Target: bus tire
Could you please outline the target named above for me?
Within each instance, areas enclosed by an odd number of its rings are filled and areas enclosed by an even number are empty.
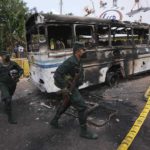
[[[119,82],[119,76],[118,72],[108,72],[106,78],[106,84],[111,87],[116,86]]]

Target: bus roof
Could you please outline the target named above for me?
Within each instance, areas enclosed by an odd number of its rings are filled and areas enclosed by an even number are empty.
[[[38,16],[39,17],[41,16],[44,20],[44,22],[41,22],[46,24],[50,23],[54,23],[52,22],[60,23],[58,22],[63,23],[63,22],[66,23],[78,23],[78,24],[80,23],[83,24],[81,23],[85,24],[83,23],[90,24],[95,24],[104,23],[108,24],[112,22],[114,22],[122,24],[122,22],[120,21],[115,20],[101,19],[94,17],[88,17],[74,16],[64,15],[48,14],[40,14],[36,13],[32,15],[27,19],[26,24],[26,26],[31,26],[29,25],[35,22],[36,22]]]
[[[47,24],[54,23],[77,24],[104,24],[108,25],[108,24],[112,25],[125,26],[129,27],[132,26],[135,28],[149,28],[149,24],[143,23],[132,22],[126,21],[121,22],[123,21],[114,20],[102,19],[94,17],[88,17],[65,15],[48,14],[43,14],[35,13],[28,18],[26,22],[26,29],[30,28],[32,26],[40,24]]]

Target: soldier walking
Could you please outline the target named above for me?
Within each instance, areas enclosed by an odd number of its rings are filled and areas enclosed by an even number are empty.
[[[10,54],[6,51],[2,51],[0,54],[1,58],[0,67],[0,86],[1,98],[2,100],[5,104],[5,111],[8,116],[8,122],[11,124],[17,124],[17,122],[13,119],[12,112],[12,97],[15,91],[17,83],[18,82],[20,77],[23,73],[23,69],[16,63],[15,62],[10,60]]]
[[[51,121],[50,123],[53,127],[58,128],[60,127],[58,123],[58,121],[61,116],[67,109],[70,105],[74,106],[77,110],[78,111],[78,115],[80,126],[80,136],[85,138],[92,139],[97,139],[98,137],[98,135],[89,131],[87,128],[87,123],[86,125],[87,120],[87,116],[86,113],[87,107],[83,98],[80,93],[78,89],[79,86],[82,85],[84,76],[83,73],[83,68],[81,63],[81,59],[85,52],[84,44],[80,42],[75,42],[74,46],[73,47],[73,55],[70,57],[59,66],[56,71],[54,75],[54,78],[55,84],[58,88],[62,89],[63,94],[64,93],[70,96],[68,96],[69,100],[65,98],[64,97],[63,101],[58,108],[56,113],[54,117]],[[74,78],[77,76],[75,75],[79,75],[77,80],[76,80],[74,88],[70,90],[70,88]]]

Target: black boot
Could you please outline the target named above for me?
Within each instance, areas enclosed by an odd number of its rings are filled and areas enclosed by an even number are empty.
[[[5,102],[5,109],[6,113],[8,116],[8,122],[11,124],[17,124],[17,121],[15,121],[12,114],[11,101],[9,100]]]
[[[87,139],[97,139],[98,137],[98,135],[87,130],[87,128],[86,124],[82,125],[80,127],[80,136]]]
[[[11,124],[17,124],[17,121],[13,118],[12,113],[10,110],[7,114],[8,114],[8,122]]]
[[[58,122],[58,121],[60,117],[67,109],[70,105],[69,102],[68,104],[64,106],[64,105],[61,104],[57,109],[56,115],[54,117],[50,122],[50,125],[57,129],[60,129],[61,127]]]
[[[58,129],[61,128],[58,122],[59,117],[57,116],[53,116],[55,117],[51,120],[50,125],[53,126],[53,127]]]
[[[86,108],[83,109],[78,112],[79,121],[80,125],[80,136],[87,139],[97,139],[98,137],[98,135],[87,130],[87,124],[86,126],[87,118]]]

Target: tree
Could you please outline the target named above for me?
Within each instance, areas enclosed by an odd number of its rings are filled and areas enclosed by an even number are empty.
[[[0,3],[0,19],[1,17],[0,24],[0,48],[3,49],[7,49],[8,51],[12,51],[16,43],[20,43],[24,45],[25,45],[25,27],[24,29],[25,23],[25,16],[28,10],[25,3],[21,0],[1,0]]]

